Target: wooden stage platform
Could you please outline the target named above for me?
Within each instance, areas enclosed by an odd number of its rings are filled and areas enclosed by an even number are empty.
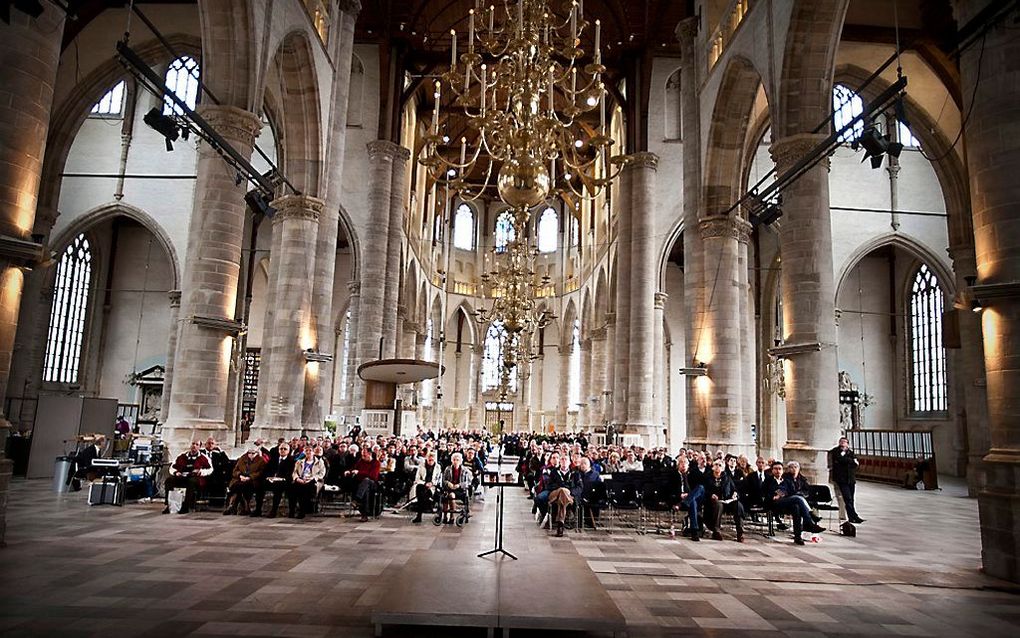
[[[545,557],[522,555],[518,561],[502,557],[477,558],[458,551],[417,551],[393,579],[394,585],[383,596],[372,615],[376,636],[382,636],[383,625],[462,627],[485,628],[490,638],[498,628],[507,636],[512,629],[577,631],[617,636],[625,631],[624,617],[583,559],[577,555],[557,554],[553,567]]]

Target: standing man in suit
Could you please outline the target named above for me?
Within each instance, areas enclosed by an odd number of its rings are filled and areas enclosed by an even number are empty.
[[[859,516],[855,508],[855,482],[856,468],[860,465],[846,437],[841,437],[836,447],[828,452],[828,464],[830,472],[830,480],[834,485],[841,520],[848,520],[852,523],[859,524],[865,522]]]

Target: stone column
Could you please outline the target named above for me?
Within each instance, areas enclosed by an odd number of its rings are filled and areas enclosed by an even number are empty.
[[[557,403],[556,410],[555,427],[558,432],[566,431],[569,403],[569,363],[570,353],[569,348],[561,345],[558,349],[559,371],[557,390]]]
[[[589,392],[589,396],[598,399],[590,419],[594,427],[604,426],[607,412],[607,403],[608,395],[604,392],[608,389],[606,381],[606,360],[608,339],[607,338],[607,328],[603,326],[592,330],[591,335],[592,354],[591,373],[591,380]]]
[[[390,190],[388,234],[386,244],[385,288],[382,309],[382,335],[384,339],[383,357],[394,357],[396,352],[398,325],[396,311],[401,279],[401,256],[402,238],[404,234],[405,200],[407,185],[407,162],[411,154],[405,147],[393,144],[390,150],[392,157],[392,174]],[[434,329],[437,336],[444,327],[437,324]]]
[[[481,377],[482,371],[482,361],[484,350],[484,344],[477,344],[472,347],[471,355],[472,366],[469,389],[469,396],[468,417],[473,427],[481,427],[484,414],[484,409],[482,405],[481,391],[482,385]]]
[[[621,231],[620,243],[630,245],[629,288],[625,293],[629,295],[629,357],[627,385],[627,433],[640,434],[644,443],[653,445],[658,442],[660,428],[654,419],[655,379],[655,295],[658,290],[656,232],[651,211],[655,211],[655,180],[658,158],[654,153],[640,152],[631,155],[625,172],[629,174],[630,198],[628,211],[620,217],[630,217],[629,237]]]
[[[981,313],[990,443],[989,453],[985,458],[986,484],[979,494],[983,570],[990,575],[1020,582],[1020,399],[1020,250],[1020,180],[1020,150],[1016,142],[1020,117],[1020,39],[1008,24],[1000,24],[987,31],[982,42],[963,51],[960,61],[964,112],[969,112],[965,134],[978,281],[972,290],[985,308]],[[957,24],[966,24],[991,3],[987,0],[956,0]]]
[[[698,226],[700,216],[702,176],[701,162],[700,91],[699,72],[701,68],[697,38],[699,18],[695,16],[681,21],[676,30],[676,35],[680,43],[683,66],[681,73],[681,132],[683,143],[683,185],[684,307],[686,323],[682,368],[691,366],[698,355],[704,302],[704,262],[702,241]],[[686,443],[693,446],[704,446],[708,436],[707,406],[703,399],[703,387],[707,382],[700,377],[689,377],[685,379],[686,413]]]
[[[544,385],[546,358],[544,354],[539,354],[532,364],[532,369],[534,389],[532,396],[534,409],[530,421],[532,430],[537,430],[544,431]],[[537,417],[538,423],[534,423]]]
[[[355,388],[359,385],[357,377],[357,356],[358,348],[357,339],[360,308],[360,282],[352,279],[347,285],[350,296],[349,308],[351,313],[349,327],[351,338],[346,361],[346,384],[344,406],[344,413],[348,422],[353,423],[354,416],[360,415],[360,407],[356,407],[354,399]]]
[[[240,327],[234,318],[238,285],[245,214],[244,189],[235,183],[233,173],[226,169],[219,154],[205,142],[198,145],[197,178],[185,260],[186,269],[182,287],[180,328],[175,363],[175,381],[171,389],[170,417],[164,428],[164,437],[174,455],[192,439],[211,436],[223,441],[234,426],[225,422],[232,341]],[[262,121],[255,114],[235,107],[206,104],[197,108],[203,118],[244,157],[249,158]]]
[[[342,190],[342,179],[346,146],[347,125],[355,23],[361,8],[360,0],[341,0],[338,5],[341,11],[335,37],[334,73],[331,100],[328,143],[323,173],[326,178],[323,198],[325,202],[318,226],[315,250],[312,306],[314,330],[312,336],[312,347],[320,353],[334,356],[334,360],[317,363],[317,374],[306,374],[302,422],[319,430],[324,424],[325,411],[332,412],[331,381],[334,377],[334,367],[339,364],[339,353],[333,352],[335,327],[333,302],[336,258]]]
[[[160,419],[163,423],[167,422],[169,415],[171,387],[172,388],[175,358],[179,327],[179,315],[181,300],[181,290],[172,290],[168,292],[170,320],[170,328],[168,338],[167,353],[161,401]]]
[[[9,425],[4,408],[26,276],[20,266],[31,266],[41,256],[41,247],[31,236],[36,220],[39,189],[60,52],[65,13],[57,7],[43,2],[43,13],[35,19],[16,9],[11,10],[10,24],[0,24],[0,58],[4,80],[0,85],[0,372],[0,547],[3,543],[7,482],[11,469],[2,456]]]
[[[312,289],[308,284],[314,277],[316,236],[324,202],[317,198],[301,195],[288,195],[275,200],[272,205],[278,210],[273,218],[273,233],[277,251],[271,258],[269,280],[275,281],[273,327],[268,341],[264,339],[262,349],[263,357],[260,373],[261,391],[257,398],[256,417],[251,436],[271,440],[299,435],[302,430],[315,435],[322,427],[322,422],[303,423],[305,379],[320,374],[318,362],[306,361],[305,350],[314,349],[315,329],[312,313]]]
[[[709,395],[707,414],[707,444],[711,449],[721,448],[734,449],[747,453],[749,449],[749,434],[743,426],[743,378],[741,374],[741,342],[742,322],[740,313],[739,250],[750,231],[749,224],[738,217],[709,217],[700,222],[699,229],[702,236],[706,290],[711,291],[705,306],[697,358],[708,366],[707,383],[698,378],[695,382],[705,386],[704,391]]]
[[[817,482],[826,479],[826,453],[839,438],[838,391],[838,373],[836,355],[835,288],[832,262],[831,216],[829,208],[828,163],[826,159],[808,170],[783,191],[783,216],[780,238],[784,344],[771,351],[785,359],[787,434],[784,455],[786,460],[798,460],[809,479]],[[783,174],[825,138],[825,134],[797,134],[775,141],[770,149],[778,174]]]
[[[654,296],[654,335],[653,346],[655,355],[653,381],[654,385],[653,408],[653,418],[659,443],[665,445],[668,431],[662,432],[668,422],[668,413],[666,385],[666,381],[669,375],[668,366],[668,357],[665,346],[664,321],[664,314],[665,304],[668,298],[668,293],[657,291]]]
[[[615,318],[613,370],[613,419],[617,433],[627,432],[628,404],[630,399],[629,388],[629,364],[631,360],[631,338],[630,321],[632,301],[630,287],[631,283],[632,229],[632,211],[629,206],[633,171],[624,170],[618,180],[619,203],[616,204],[617,224],[617,254],[615,278]]]
[[[967,465],[966,473],[969,496],[976,497],[985,484],[984,457],[988,454],[990,442],[987,415],[987,397],[985,389],[984,349],[982,339],[980,315],[964,309],[957,312],[961,342],[960,355],[955,375],[959,381],[957,385],[962,386],[962,405],[963,417],[966,425]],[[966,279],[977,276],[976,261],[973,244],[949,246],[949,253],[952,260],[957,290],[967,290],[970,285]]]
[[[357,339],[358,348],[357,361],[359,366],[378,357],[380,339],[383,335],[384,302],[386,286],[387,246],[389,234],[390,208],[390,198],[395,157],[404,149],[389,141],[377,140],[367,144],[372,186],[369,195],[369,215],[361,248],[361,295]],[[365,384],[361,379],[355,379],[354,409],[358,415],[364,407]]]
[[[584,339],[580,343],[581,353],[580,370],[579,399],[581,404],[578,415],[578,419],[579,429],[588,430],[591,426],[591,412],[590,394],[592,363],[592,339],[589,337]]]
[[[738,271],[738,292],[740,303],[741,340],[740,345],[742,388],[742,427],[745,433],[749,458],[753,458],[751,454],[756,454],[758,447],[751,437],[750,424],[755,423],[757,436],[760,441],[761,425],[757,410],[758,375],[757,360],[757,341],[755,307],[751,296],[749,244],[750,235],[741,234],[738,249],[739,260]]]

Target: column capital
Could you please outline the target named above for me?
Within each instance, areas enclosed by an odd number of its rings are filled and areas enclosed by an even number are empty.
[[[776,164],[777,173],[781,174],[790,168],[827,138],[826,134],[799,133],[774,141],[769,148],[770,153]],[[829,160],[827,156],[823,161],[827,168]]]
[[[406,332],[414,333],[418,333],[418,327],[416,323],[412,320],[404,317],[403,323],[403,327]]]
[[[607,328],[611,326],[615,325],[616,319],[616,313],[611,311],[605,313],[606,327]]]
[[[638,168],[649,168],[653,170],[657,170],[659,156],[651,152],[644,151],[640,152],[636,152],[626,156],[627,162],[626,168],[630,170]]]
[[[697,36],[699,31],[700,20],[699,16],[693,16],[680,21],[675,29],[674,34],[678,41],[682,44],[689,42],[693,43]]]
[[[359,14],[362,9],[362,6],[360,0],[339,0],[339,8],[344,14],[353,15]]]
[[[263,125],[261,119],[252,112],[228,105],[202,104],[196,108],[198,113],[212,128],[229,141],[236,141],[244,146],[252,147]]]
[[[719,216],[711,217],[699,221],[699,231],[703,239],[723,237],[732,239],[745,244],[749,243],[752,226],[741,217]]]
[[[297,220],[305,220],[317,222],[325,206],[324,200],[306,195],[288,195],[274,199],[271,204],[277,211],[273,218],[273,225],[292,219]]]
[[[383,158],[388,159],[392,162],[398,160],[402,160],[406,162],[410,157],[410,151],[404,147],[388,140],[374,140],[366,144],[370,160],[374,161]]]
[[[654,294],[654,307],[658,310],[664,309],[667,300],[669,296],[669,294],[665,292],[659,291]]]
[[[590,334],[590,338],[594,341],[602,341],[606,339],[608,335],[608,326],[604,325],[597,328],[592,329]]]
[[[361,285],[360,281],[356,280],[352,280],[347,283],[347,287],[349,292],[352,297],[360,295],[360,291]]]
[[[967,262],[972,264],[976,261],[975,247],[973,242],[965,242],[951,245],[947,247],[947,253],[953,262]]]
[[[169,290],[167,294],[168,294],[169,303],[171,308],[179,308],[181,303],[181,298],[182,290]]]

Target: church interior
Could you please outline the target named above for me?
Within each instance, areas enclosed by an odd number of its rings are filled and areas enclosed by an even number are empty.
[[[0,2],[0,570],[0,633],[13,636],[172,635],[507,635],[1016,635],[1020,616],[1020,231],[1020,0],[5,0]]]

